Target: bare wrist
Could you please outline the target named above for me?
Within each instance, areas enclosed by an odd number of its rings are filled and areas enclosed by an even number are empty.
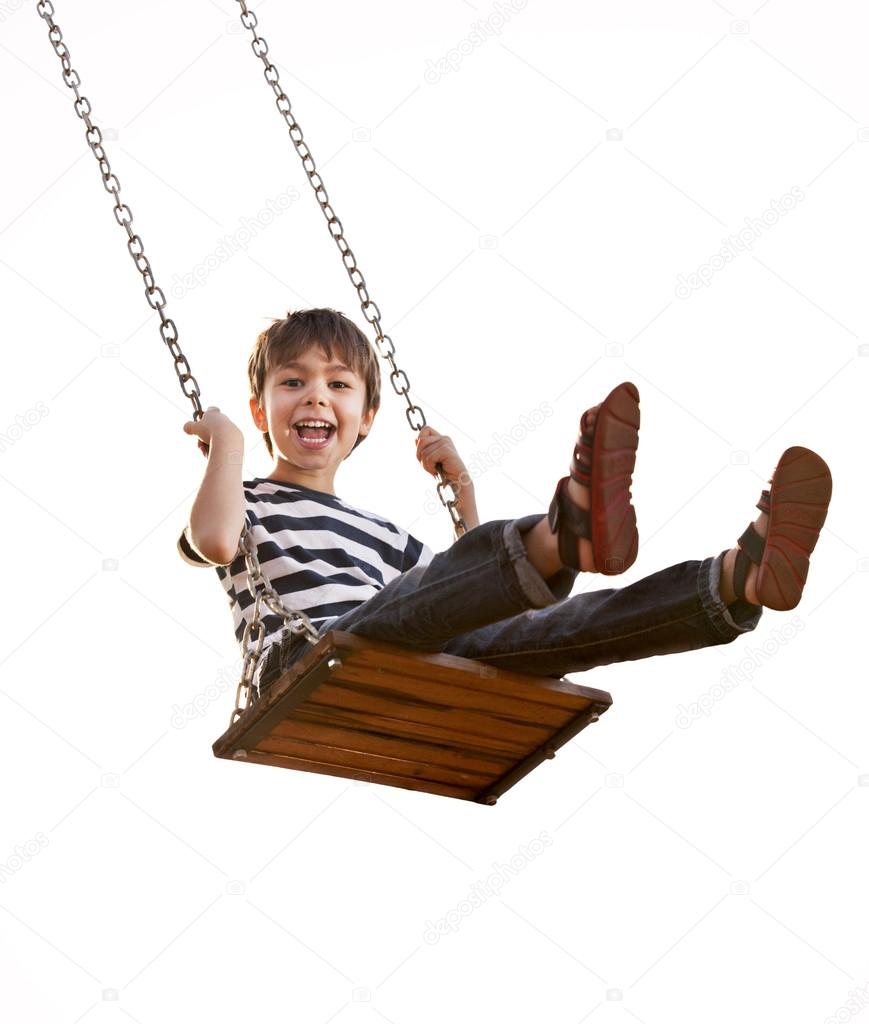
[[[466,474],[462,474],[455,486],[459,500],[468,499],[472,498],[474,494],[474,484],[470,477]]]
[[[244,452],[244,437],[241,431],[237,429],[225,429],[212,436],[210,447],[210,457],[217,457],[222,461],[233,463],[239,463],[243,460]]]
[[[223,427],[212,435],[212,442],[219,444],[222,447],[244,447],[244,436],[240,428],[234,427]]]

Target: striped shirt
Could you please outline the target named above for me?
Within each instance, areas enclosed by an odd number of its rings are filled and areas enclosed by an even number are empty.
[[[427,565],[435,555],[430,548],[403,529],[376,514],[351,506],[336,496],[302,486],[257,477],[243,482],[246,516],[262,572],[289,609],[304,612],[318,631],[327,620],[336,618],[365,602],[392,580],[417,565]],[[243,641],[245,626],[252,618],[254,599],[248,588],[244,553],[238,548],[232,562],[223,565],[208,561],[192,546],[186,525],[176,545],[183,560],[194,566],[215,568],[229,601],[236,639],[244,656]],[[283,619],[261,604],[265,634],[263,651],[280,637],[284,624]]]

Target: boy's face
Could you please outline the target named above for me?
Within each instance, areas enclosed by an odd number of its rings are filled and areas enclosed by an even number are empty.
[[[359,435],[370,432],[377,409],[372,409],[363,416],[366,396],[365,382],[356,373],[339,365],[342,361],[333,348],[333,359],[329,361],[317,345],[298,355],[294,364],[272,368],[265,378],[262,406],[252,397],[249,405],[258,430],[269,432],[277,464],[269,479],[298,484],[335,495],[334,480],[337,469],[353,448]],[[325,421],[333,426],[324,442],[305,435],[312,431],[298,431],[299,421]]]

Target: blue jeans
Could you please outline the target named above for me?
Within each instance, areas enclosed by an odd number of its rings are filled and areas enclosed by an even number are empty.
[[[578,572],[566,566],[545,581],[528,558],[521,536],[546,516],[535,514],[513,520],[492,520],[469,530],[426,565],[408,570],[355,609],[322,623],[317,632],[340,630],[419,651],[451,654],[525,674],[557,677],[607,664],[723,644],[757,627],[763,608],[739,602],[725,606],[718,591],[723,554],[700,561],[683,561],[619,589],[602,589],[570,596]],[[260,684],[265,687],[307,650],[311,642],[286,630],[265,655]]]

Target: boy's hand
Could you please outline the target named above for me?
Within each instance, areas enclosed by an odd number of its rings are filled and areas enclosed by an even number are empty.
[[[436,464],[441,462],[444,475],[448,483],[452,485],[457,498],[463,492],[467,493],[473,490],[473,482],[450,437],[441,434],[428,425],[419,430],[416,441],[417,457],[425,470],[436,477],[437,473]]]
[[[218,407],[209,406],[200,419],[187,421],[183,426],[185,433],[197,435],[200,439],[198,446],[204,455],[208,456],[210,443],[217,436],[242,436],[241,431],[231,419],[220,412]]]

